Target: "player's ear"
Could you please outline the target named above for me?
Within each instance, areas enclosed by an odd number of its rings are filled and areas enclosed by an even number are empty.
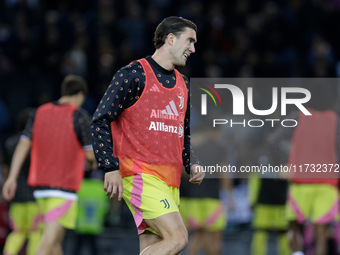
[[[170,46],[173,46],[175,42],[176,38],[176,37],[173,33],[169,33],[167,36],[166,41]]]

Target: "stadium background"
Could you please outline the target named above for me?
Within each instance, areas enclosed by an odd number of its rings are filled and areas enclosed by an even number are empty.
[[[60,83],[64,76],[71,73],[80,75],[88,81],[90,92],[83,107],[92,114],[116,71],[133,60],[152,54],[154,50],[152,40],[154,28],[163,18],[172,15],[182,16],[195,22],[198,27],[198,41],[195,54],[190,57],[185,68],[180,71],[189,77],[340,77],[340,0],[324,1],[291,0],[285,1],[248,0],[230,1],[146,0],[138,1],[80,0],[0,0],[0,145],[9,136],[15,132],[15,117],[24,107],[36,107],[44,103],[58,98]],[[134,228],[126,208],[114,205],[105,224],[106,228],[99,241],[102,254],[137,254],[138,244]],[[249,224],[251,216],[246,199],[246,181],[235,180],[235,195],[240,202],[239,213],[230,214],[228,227],[225,232],[224,254],[249,254],[249,246],[251,231]],[[248,152],[259,142],[260,137],[249,133],[241,138]],[[72,254],[73,241],[73,233],[68,233],[65,243],[65,254]],[[248,160],[258,160],[259,155],[254,155],[254,159]],[[271,241],[270,250],[275,246]]]

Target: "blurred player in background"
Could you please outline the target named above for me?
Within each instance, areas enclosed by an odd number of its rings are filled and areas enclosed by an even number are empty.
[[[18,188],[15,193],[15,195],[10,204],[9,214],[10,224],[12,231],[6,239],[4,250],[5,255],[17,255],[23,247],[27,239],[28,241],[26,248],[26,255],[34,255],[35,252],[39,243],[42,232],[41,216],[38,205],[33,196],[33,188],[27,184],[30,161],[28,157],[23,164],[17,181],[18,183]],[[9,166],[15,150],[25,127],[25,125],[33,111],[31,108],[26,108],[19,113],[17,120],[17,128],[18,132],[14,135],[8,138],[5,142],[5,160],[7,165]]]
[[[228,176],[220,176],[210,176],[211,178],[206,177],[204,181],[199,187],[191,185],[184,179],[181,186],[181,206],[180,210],[185,224],[190,234],[189,238],[188,255],[198,255],[202,251],[207,255],[222,255],[223,233],[227,225],[227,212],[226,207],[220,198],[220,192],[226,192],[228,199],[228,210],[234,210],[232,191],[232,184]],[[216,166],[216,163],[223,167],[224,163],[225,155],[218,128],[213,130],[207,129],[196,132],[191,144],[195,148],[195,152],[204,166]]]
[[[288,198],[287,217],[290,222],[288,236],[293,255],[304,255],[304,245],[302,233],[303,228],[303,224],[309,221],[313,224],[314,240],[314,255],[327,255],[327,228],[328,224],[334,221],[338,212],[339,202],[338,187],[339,179],[339,174],[328,170],[331,165],[335,166],[338,162],[340,151],[340,136],[339,119],[334,109],[337,98],[337,84],[319,83],[316,82],[305,87],[311,91],[311,99],[308,103],[307,108],[311,115],[305,115],[300,111],[292,112],[289,118],[298,120],[298,125],[294,128],[279,128],[271,135],[270,140],[273,145],[278,149],[286,147],[283,144],[287,139],[291,141],[289,152],[288,165],[290,165],[298,167],[297,172],[291,175],[291,184],[289,188]],[[318,165],[322,166],[321,171],[316,171]],[[282,150],[278,153],[288,153]]]
[[[252,238],[251,249],[251,255],[266,255],[268,246],[269,236],[273,233],[277,235],[277,254],[282,255],[289,255],[291,254],[287,237],[288,222],[285,213],[285,207],[287,195],[287,181],[279,179],[259,178],[254,176],[248,179],[249,187],[249,203],[254,212],[252,224],[254,231]]]
[[[188,58],[195,52],[196,34],[197,29],[195,24],[188,20],[178,17],[167,17],[157,26],[154,36],[155,54],[133,62],[121,69],[115,74],[94,115],[91,127],[94,148],[98,166],[105,171],[104,189],[111,198],[117,194],[119,200],[123,197],[133,215],[138,230],[141,254],[177,254],[187,246],[188,235],[179,211],[179,189],[183,164],[188,174],[191,170],[192,176],[190,183],[201,184],[205,174],[199,171],[195,164],[190,167],[189,90],[189,80],[176,70],[174,66],[185,66]]]
[[[70,75],[65,77],[61,87],[61,97],[58,101],[45,104],[39,107],[28,122],[14,153],[8,178],[3,186],[3,195],[6,200],[13,200],[17,187],[17,179],[23,163],[31,147],[31,159],[29,173],[28,184],[34,187],[34,196],[37,200],[43,215],[44,229],[42,237],[35,255],[63,255],[62,244],[65,232],[65,228],[74,229],[75,225],[77,209],[77,197],[76,193],[79,189],[83,178],[86,158],[89,162],[90,166],[94,165],[94,155],[92,149],[89,129],[90,119],[87,113],[79,109],[84,102],[87,91],[86,82],[79,76]]]

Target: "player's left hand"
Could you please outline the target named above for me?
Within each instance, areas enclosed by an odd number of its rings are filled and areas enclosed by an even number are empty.
[[[205,173],[203,171],[203,167],[197,164],[193,164],[190,169],[191,173],[191,177],[188,181],[196,185],[200,185],[203,180],[205,176]]]
[[[17,187],[17,183],[16,179],[12,178],[8,178],[5,183],[4,183],[2,192],[3,198],[7,201],[9,201],[13,199],[14,198]]]

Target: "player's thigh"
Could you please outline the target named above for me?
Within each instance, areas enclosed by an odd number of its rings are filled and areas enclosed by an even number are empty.
[[[42,239],[42,243],[46,242],[46,243],[50,245],[54,245],[61,244],[65,234],[65,228],[57,221],[53,221],[49,222],[44,223],[44,227]]]
[[[145,248],[158,242],[162,240],[160,236],[147,230],[141,234],[139,235],[140,251],[144,250]]]
[[[171,213],[165,214],[154,219],[145,219],[145,221],[151,228],[155,230],[159,233],[162,238],[169,238],[173,237],[186,238],[187,240],[188,234],[184,224],[181,216],[179,212],[173,212]]]
[[[217,245],[221,243],[222,242],[223,232],[222,230],[217,230],[219,231],[204,231],[204,238],[207,242],[208,244],[212,245],[216,244]]]
[[[219,231],[204,231],[204,238],[203,238],[205,245],[205,249],[208,253],[209,254],[220,254],[220,253],[222,246],[222,241],[223,233],[220,229]]]

